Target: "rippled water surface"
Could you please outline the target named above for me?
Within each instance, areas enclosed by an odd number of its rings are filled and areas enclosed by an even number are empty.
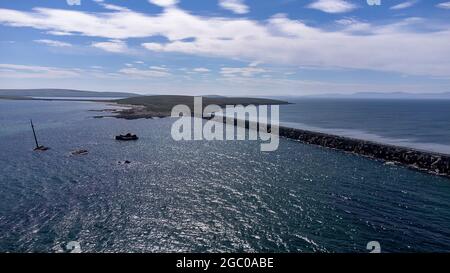
[[[109,107],[101,104],[65,102],[0,101],[0,251],[52,252],[69,241],[79,241],[83,251],[106,252],[175,252],[179,251],[198,252],[313,252],[317,251],[338,252],[365,252],[368,241],[379,241],[383,251],[450,251],[450,180],[416,172],[401,167],[391,166],[353,155],[282,139],[278,151],[269,153],[260,152],[260,143],[251,141],[206,141],[174,142],[170,136],[172,119],[140,120],[129,121],[109,118],[93,119],[98,114],[87,110]],[[28,121],[33,116],[39,139],[52,149],[44,153],[32,153],[33,141]],[[120,143],[112,139],[115,134],[129,131],[136,132],[141,140],[131,143]],[[70,156],[70,151],[79,148],[89,149],[87,156]],[[129,159],[131,164],[126,165],[117,163]]]

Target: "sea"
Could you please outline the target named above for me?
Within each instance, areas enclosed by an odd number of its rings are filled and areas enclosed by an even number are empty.
[[[369,140],[381,143],[407,147],[444,154],[450,154],[450,100],[440,100],[428,99],[424,100],[414,99],[348,99],[336,98],[332,99],[320,98],[289,98],[290,105],[282,106],[280,116],[281,124],[290,127],[310,130],[361,139]]]
[[[24,101],[0,100],[0,252],[66,252],[68,244],[76,242],[82,252],[359,252],[365,253],[369,242],[378,241],[382,252],[450,252],[450,180],[351,154],[306,144],[282,138],[277,152],[260,152],[260,141],[174,141],[170,135],[173,118],[128,120],[109,118],[94,118],[100,112],[93,112],[113,106],[98,102]],[[450,101],[292,99],[293,104],[281,106],[281,122],[293,126],[431,150],[446,153],[450,144]],[[30,117],[34,123],[39,141],[52,149],[45,152],[33,152],[34,142],[30,124]],[[141,138],[135,142],[116,142],[114,135],[133,131]],[[74,156],[69,152],[78,149],[88,149],[88,155]]]

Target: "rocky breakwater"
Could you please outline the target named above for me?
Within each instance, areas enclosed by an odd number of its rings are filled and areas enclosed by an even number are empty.
[[[445,177],[450,178],[450,155],[441,154],[417,150],[410,148],[390,145],[357,139],[322,133],[287,127],[279,126],[279,136],[295,140],[307,144],[315,145],[351,153],[374,159],[383,161],[389,164],[396,164],[403,165],[416,170]],[[233,122],[234,126],[241,126],[249,129],[250,127],[259,129],[260,125],[267,129],[268,132],[277,131],[272,129],[270,125],[258,123],[246,120],[239,122],[235,117]],[[228,121],[224,118],[220,120],[225,123]],[[204,117],[204,119],[209,119],[212,117]]]
[[[355,139],[333,135],[285,127],[279,127],[279,136],[300,141],[304,143],[340,150],[380,160],[404,165],[410,168],[450,178],[450,156],[446,155],[423,151],[408,148],[389,145],[374,142]]]

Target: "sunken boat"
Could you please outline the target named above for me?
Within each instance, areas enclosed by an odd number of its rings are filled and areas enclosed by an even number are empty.
[[[37,138],[33,122],[30,118],[30,122],[34,138],[36,147],[32,150],[37,151],[45,151],[49,150],[49,147],[45,147],[45,146],[39,144]]]
[[[128,133],[124,135],[120,135],[116,136],[115,137],[116,140],[125,141],[131,141],[140,139],[134,134]]]

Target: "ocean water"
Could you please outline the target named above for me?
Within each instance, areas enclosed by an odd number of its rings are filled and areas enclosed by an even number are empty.
[[[288,100],[294,104],[281,106],[280,119],[283,124],[289,127],[300,128],[379,142],[446,154],[450,154],[450,100],[380,99],[326,99],[299,98]]]
[[[88,110],[111,107],[97,103],[27,101],[0,101],[0,252],[54,252],[71,241],[78,241],[84,252],[368,252],[365,247],[369,241],[379,241],[382,252],[450,252],[450,180],[417,172],[398,166],[388,166],[359,156],[308,145],[282,138],[277,152],[260,152],[260,143],[256,141],[192,141],[176,142],[169,136],[173,119],[137,120],[130,121],[110,118],[92,119],[97,113]],[[34,144],[29,124],[30,116],[34,121],[39,139],[52,149],[43,153],[31,152]],[[138,142],[124,143],[114,141],[113,136],[126,131],[136,132],[140,138]],[[90,154],[83,156],[71,156],[70,151],[81,148],[88,149]],[[119,164],[125,160],[130,160],[131,164]]]

